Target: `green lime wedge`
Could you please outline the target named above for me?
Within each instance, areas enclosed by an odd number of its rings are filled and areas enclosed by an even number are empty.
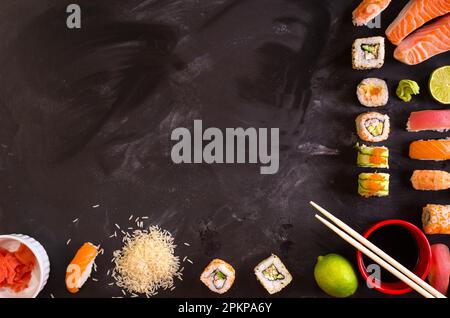
[[[443,104],[450,104],[450,65],[449,65],[438,68],[432,72],[429,82],[429,86],[430,92],[434,99],[439,102]]]

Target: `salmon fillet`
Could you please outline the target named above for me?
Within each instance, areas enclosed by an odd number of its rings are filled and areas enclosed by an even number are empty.
[[[411,159],[425,160],[429,160],[442,161],[450,159],[450,139],[441,139],[439,140],[423,140],[415,141],[410,144],[409,155]]]
[[[389,40],[395,45],[397,45],[412,32],[429,21],[435,18],[446,14],[450,12],[450,0],[411,0],[399,14],[395,20],[390,24],[386,30],[386,34]]]
[[[394,57],[405,64],[412,65],[416,65],[438,54],[440,54],[450,50],[450,14],[439,19],[435,22],[417,31],[400,43],[394,52]]]
[[[450,173],[445,171],[435,170],[415,170],[411,178],[411,182],[415,190],[430,191],[446,190],[450,188]]]

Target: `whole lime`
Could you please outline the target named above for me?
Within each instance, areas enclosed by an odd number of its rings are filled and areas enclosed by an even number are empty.
[[[315,280],[319,286],[323,291],[331,296],[341,298],[352,296],[356,292],[358,285],[358,279],[352,266],[348,260],[337,254],[329,254],[325,256],[319,256],[314,271]]]

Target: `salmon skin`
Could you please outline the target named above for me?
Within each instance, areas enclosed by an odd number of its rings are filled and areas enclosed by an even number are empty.
[[[409,155],[411,159],[424,160],[444,161],[450,159],[450,139],[442,139],[438,140],[423,140],[415,141],[410,144]]]
[[[435,170],[415,170],[411,178],[411,182],[415,190],[429,191],[433,191],[446,190],[450,188],[450,173],[445,171]]]
[[[411,33],[429,21],[435,18],[446,14],[450,12],[450,0],[411,0],[403,9],[392,23],[388,27],[385,33],[389,40],[395,45],[397,45]]]
[[[400,43],[394,52],[394,57],[403,63],[409,65],[416,65],[436,55],[446,52],[450,50],[450,14],[438,19],[436,22],[424,27],[417,31]]]
[[[358,7],[354,10],[352,14],[353,20],[353,24],[357,26],[361,26],[365,25],[377,16],[388,7],[392,0],[363,0]]]
[[[411,112],[407,125],[407,130],[411,132],[415,132],[427,130],[433,130],[441,132],[445,131],[450,130],[450,110],[423,110],[425,111]]]

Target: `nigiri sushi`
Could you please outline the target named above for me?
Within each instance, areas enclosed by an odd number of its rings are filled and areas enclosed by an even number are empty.
[[[445,205],[427,204],[423,209],[422,217],[423,229],[426,234],[450,234],[450,205]]]
[[[264,260],[257,265],[254,270],[257,279],[270,294],[276,293],[280,291],[292,282],[292,277],[288,270],[282,262],[278,256],[272,254],[270,257]]]
[[[370,107],[378,107],[383,106],[387,104],[389,98],[389,94],[387,85],[385,81],[377,78],[365,78],[357,87],[357,96],[359,101],[363,106]]]
[[[384,197],[389,195],[389,185],[390,175],[385,173],[360,173],[358,179],[358,193],[362,196],[366,198],[373,197]]]
[[[445,295],[447,294],[449,282],[450,272],[450,252],[448,247],[444,244],[433,244],[431,247],[432,256],[429,277],[428,275],[428,279],[432,287],[433,287],[441,293]]]
[[[450,173],[445,171],[435,170],[415,170],[412,175],[411,180],[412,185],[415,190],[430,191],[434,191],[445,190],[450,189]]]
[[[446,52],[450,50],[450,15],[448,15],[438,19],[437,21],[420,29],[404,40],[402,41],[394,51],[394,57],[403,63],[409,65],[416,65],[438,54]]]
[[[72,293],[77,293],[87,280],[90,277],[95,260],[98,254],[98,247],[88,242],[83,245],[77,252],[75,256],[69,265],[66,271],[66,286],[68,291]]]
[[[357,133],[360,138],[365,141],[372,142],[379,142],[388,139],[390,131],[390,123],[389,116],[375,112],[367,112],[359,115],[356,119],[356,125]]]
[[[407,125],[407,130],[411,132],[415,132],[427,130],[432,130],[442,132],[450,130],[450,110],[423,110],[425,111],[411,112]]]
[[[450,159],[450,139],[442,139],[438,140],[421,140],[415,141],[410,144],[409,155],[411,159],[424,160],[444,161]]]
[[[395,45],[397,45],[412,32],[429,21],[435,18],[446,14],[450,12],[450,0],[410,0],[392,23],[388,27],[385,32],[389,40]]]
[[[224,261],[220,259],[214,259],[205,269],[201,275],[200,280],[212,291],[216,293],[222,294],[227,292],[232,286],[234,282],[235,278],[235,270],[231,265]]]
[[[356,9],[352,13],[353,20],[353,24],[357,26],[361,26],[365,25],[377,16],[389,6],[391,0],[363,0]]]

